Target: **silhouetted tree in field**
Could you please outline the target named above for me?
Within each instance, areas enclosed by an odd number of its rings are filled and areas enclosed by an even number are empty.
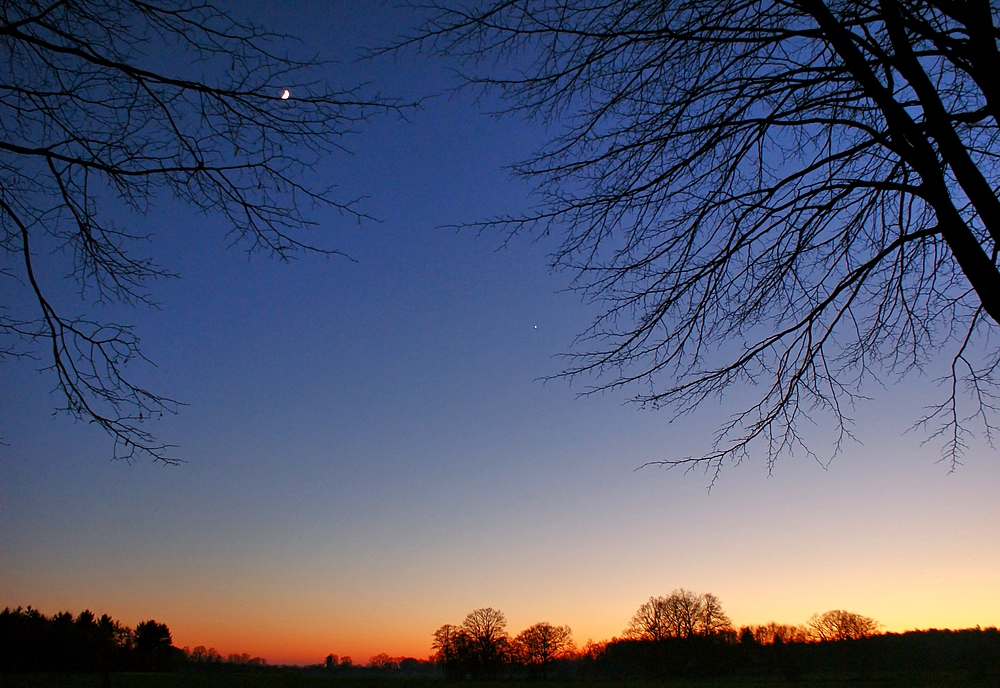
[[[188,654],[187,658],[189,662],[199,665],[220,664],[223,662],[222,656],[214,647],[207,648],[201,644],[192,649]]]
[[[121,663],[121,654],[131,645],[131,633],[108,615],[102,615],[99,619],[88,609],[78,615],[74,623],[75,627],[74,631],[75,639],[71,665],[87,671],[107,671],[111,667]]]
[[[469,645],[469,638],[461,627],[449,624],[445,624],[435,631],[432,646],[434,652],[433,657],[436,663],[443,667],[448,678],[455,679],[463,678],[470,670],[471,662],[471,653]]]
[[[572,655],[575,649],[571,629],[567,626],[554,626],[546,622],[542,622],[533,625],[518,634],[515,639],[515,651],[522,662],[543,679],[547,678],[551,665],[555,660]]]
[[[373,668],[382,670],[395,668],[398,666],[398,662],[392,657],[386,653],[380,653],[369,658],[368,666]]]
[[[698,594],[680,588],[665,597],[652,597],[639,608],[623,633],[623,637],[627,639],[657,641],[669,638],[687,638],[697,636],[712,636],[732,631],[731,623],[723,611],[719,599],[710,593]]]
[[[283,38],[237,17],[236,8],[189,0],[165,3],[136,0],[25,0],[4,4],[0,24],[0,275],[5,297],[0,316],[0,359],[29,356],[42,360],[53,378],[63,411],[105,429],[115,440],[115,454],[128,459],[143,454],[171,464],[167,449],[140,422],[176,409],[177,403],[126,378],[125,367],[142,358],[137,337],[129,325],[106,320],[96,306],[154,304],[149,283],[174,274],[141,247],[149,234],[135,218],[163,197],[187,203],[192,212],[219,213],[229,223],[229,242],[285,259],[300,251],[337,252],[305,236],[313,223],[308,207],[358,218],[363,214],[352,201],[334,198],[327,188],[314,186],[306,174],[314,162],[342,150],[344,137],[372,115],[396,107],[357,88],[330,88],[321,81],[323,63],[287,58]],[[77,304],[69,306],[57,287],[67,280],[77,289]]]
[[[174,658],[172,639],[169,629],[166,625],[152,620],[147,620],[138,624],[135,629],[134,650],[142,669],[156,671],[167,671],[172,669]]]
[[[507,659],[510,647],[510,638],[506,630],[506,618],[501,611],[490,608],[481,608],[469,613],[462,624],[462,631],[467,639],[465,646],[470,655],[472,676],[477,679],[492,679],[499,675]]]
[[[917,423],[942,440],[945,457],[955,466],[976,424],[989,435],[995,429],[1000,362],[997,328],[1000,317],[1000,88],[994,75],[1000,73],[1000,5],[986,0],[887,0],[848,2],[825,0],[431,0],[426,23],[401,43],[460,60],[468,82],[506,98],[507,110],[552,123],[558,133],[517,170],[537,184],[541,201],[535,211],[486,223],[515,232],[537,228],[562,238],[552,264],[575,275],[574,286],[605,309],[584,334],[563,375],[603,374],[593,391],[638,386],[637,402],[682,414],[744,385],[756,395],[724,425],[706,452],[653,463],[704,467],[714,475],[759,448],[769,462],[798,448],[812,454],[799,429],[817,413],[827,413],[834,428],[833,455],[852,434],[852,409],[866,383],[922,369],[940,355],[951,363],[943,395]]]
[[[826,641],[848,640],[865,638],[876,634],[880,628],[880,624],[868,617],[858,614],[841,610],[833,610],[820,614],[815,614],[809,621],[809,627],[818,639]]]
[[[447,677],[454,680],[469,677],[480,680],[497,678],[501,673],[523,671],[524,666],[532,676],[547,678],[555,662],[575,656],[571,631],[568,626],[555,626],[546,622],[536,623],[512,639],[506,631],[507,619],[501,611],[490,608],[480,608],[468,614],[460,627],[446,623],[434,632],[432,660],[444,669]]]

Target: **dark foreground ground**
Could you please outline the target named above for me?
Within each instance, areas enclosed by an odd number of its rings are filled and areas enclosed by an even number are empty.
[[[110,681],[111,688],[543,688],[776,688],[782,686],[804,688],[1000,688],[1000,677],[970,675],[958,672],[899,676],[837,678],[809,677],[793,681],[771,678],[680,679],[656,681],[554,681],[540,682],[506,681],[484,682],[466,681],[450,682],[442,679],[422,678],[411,679],[401,678],[352,678],[303,675],[295,672],[259,674],[215,674],[193,673],[155,674],[111,674]],[[0,688],[101,688],[106,685],[103,676],[79,674],[0,674]]]

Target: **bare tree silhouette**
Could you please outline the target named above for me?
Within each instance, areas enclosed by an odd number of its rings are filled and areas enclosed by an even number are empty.
[[[542,678],[547,678],[549,668],[552,662],[560,658],[572,655],[575,649],[570,626],[554,626],[546,622],[535,624],[516,635],[515,641],[520,651],[522,660],[531,668],[539,673]]]
[[[0,312],[0,357],[29,356],[42,358],[54,375],[64,411],[100,426],[115,439],[115,455],[129,459],[143,454],[171,464],[168,448],[140,425],[141,421],[175,410],[178,403],[129,381],[124,372],[129,363],[142,358],[137,336],[127,324],[104,321],[94,312],[96,304],[152,304],[149,282],[172,274],[169,268],[142,254],[143,230],[112,219],[108,207],[123,204],[141,214],[161,194],[179,199],[198,211],[221,213],[229,222],[231,243],[286,259],[301,250],[338,253],[308,240],[302,232],[314,223],[304,209],[312,204],[354,217],[362,215],[353,201],[335,199],[327,189],[302,182],[303,173],[323,155],[343,148],[343,138],[371,115],[397,106],[356,88],[333,90],[320,81],[322,63],[287,58],[283,38],[216,8],[210,2],[138,0],[27,0],[3,3],[0,18],[0,239],[3,255],[0,277],[8,294]],[[53,296],[55,282],[69,277],[86,303],[83,314],[74,313]]]
[[[808,625],[818,640],[831,641],[865,638],[877,634],[881,624],[868,617],[855,613],[842,610],[832,610],[821,614],[815,614],[810,619]]]
[[[510,642],[510,638],[506,630],[506,617],[501,611],[490,608],[481,608],[470,612],[464,620],[461,628],[468,640],[468,646],[473,662],[473,675],[477,678],[496,678],[507,658]]]
[[[485,0],[430,0],[428,23],[402,44],[462,59],[469,83],[499,92],[510,108],[560,127],[550,144],[515,169],[537,182],[541,200],[535,212],[486,223],[514,232],[538,228],[562,237],[552,265],[575,273],[574,286],[606,309],[581,337],[564,375],[598,374],[593,392],[640,385],[637,402],[683,414],[744,384],[755,389],[752,400],[723,425],[707,453],[653,463],[705,467],[712,475],[760,445],[769,462],[796,449],[812,453],[800,429],[813,412],[828,412],[837,431],[832,454],[851,436],[852,409],[865,383],[921,369],[938,354],[952,359],[944,398],[916,423],[942,441],[953,468],[976,426],[989,440],[994,429],[1000,350],[993,339],[1000,316],[998,126],[1000,118],[998,6],[985,0],[879,0],[852,2],[813,0]]]
[[[462,678],[465,674],[468,663],[469,647],[469,638],[461,627],[450,624],[446,624],[434,631],[432,647],[433,651],[432,660],[444,668],[449,678]]]
[[[659,641],[669,638],[688,638],[698,636],[714,636],[727,631],[732,631],[731,622],[724,612],[719,599],[711,593],[698,594],[682,588],[674,591],[667,597],[652,597],[638,609],[623,633],[624,638],[632,640]]]

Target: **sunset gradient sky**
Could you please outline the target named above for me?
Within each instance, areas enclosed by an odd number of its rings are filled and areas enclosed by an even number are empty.
[[[0,365],[0,409],[0,606],[108,613],[131,625],[150,617],[169,624],[176,644],[260,655],[275,663],[315,663],[331,652],[363,662],[376,653],[427,657],[433,630],[485,605],[505,611],[512,633],[539,621],[570,625],[579,644],[618,635],[642,601],[680,587],[717,594],[734,623],[805,623],[812,613],[841,608],[872,616],[890,630],[1000,624],[1000,462],[994,449],[975,442],[955,473],[939,461],[941,444],[909,428],[925,405],[941,397],[937,370],[866,390],[873,399],[856,410],[858,438],[827,467],[803,455],[782,459],[770,477],[762,456],[725,471],[710,494],[706,474],[635,468],[648,461],[703,452],[716,426],[740,404],[736,397],[678,421],[628,404],[629,392],[576,398],[587,382],[537,381],[562,369],[557,354],[568,351],[596,311],[566,289],[569,276],[547,272],[548,239],[518,238],[501,251],[502,236],[443,227],[526,208],[529,188],[503,170],[545,139],[545,128],[513,118],[490,119],[467,93],[430,99],[406,121],[380,118],[349,143],[355,155],[332,159],[316,173],[339,184],[342,197],[369,196],[363,208],[382,222],[360,224],[328,216],[328,240],[355,260],[309,256],[288,264],[227,249],[221,219],[198,216],[165,200],[142,223],[155,234],[149,250],[184,277],[154,285],[162,309],[127,312],[156,367],[135,368],[142,383],[188,404],[151,428],[188,462],[179,467],[111,462],[111,443],[100,431],[53,413],[52,378],[24,362]],[[406,29],[413,17],[389,4],[340,0],[327,3],[253,2],[244,11],[258,22],[302,38],[302,49],[345,62],[330,74],[336,83],[370,79],[384,93],[417,98],[452,86],[447,63],[412,55],[352,64],[358,46],[385,45]]]

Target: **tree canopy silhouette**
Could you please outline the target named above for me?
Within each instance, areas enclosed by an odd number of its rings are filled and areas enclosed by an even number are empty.
[[[554,626],[547,622],[541,622],[533,625],[518,634],[515,639],[516,648],[522,661],[543,678],[547,678],[550,666],[556,659],[574,655],[575,645],[572,639],[572,632],[569,626]]]
[[[710,593],[699,594],[683,589],[673,591],[669,596],[652,597],[638,609],[623,633],[624,638],[634,640],[659,641],[669,638],[690,638],[698,636],[709,637],[732,631],[731,622],[724,612],[718,598]]]
[[[472,675],[477,678],[496,678],[507,658],[510,642],[510,638],[506,630],[506,617],[501,611],[490,608],[480,608],[469,613],[463,622],[461,628],[469,655]]]
[[[830,641],[858,639],[865,638],[877,633],[880,627],[879,623],[872,619],[857,613],[840,610],[833,610],[820,614],[812,615],[808,625],[819,640]]]
[[[461,679],[467,676],[477,679],[495,679],[504,671],[509,671],[520,665],[527,666],[532,675],[546,678],[555,662],[575,656],[571,629],[567,626],[555,626],[546,622],[535,623],[512,639],[506,629],[506,617],[501,611],[491,608],[482,608],[471,611],[460,626],[445,624],[434,632],[432,661],[443,668],[449,679]]]
[[[1000,315],[1000,200],[997,195],[1000,111],[998,6],[985,0],[878,0],[855,2],[828,0],[431,0],[427,23],[405,44],[464,60],[466,78],[507,98],[507,109],[553,123],[559,133],[515,170],[537,182],[541,201],[533,212],[488,223],[514,232],[538,228],[562,237],[552,265],[575,273],[574,286],[605,309],[581,337],[564,375],[598,374],[595,391],[640,385],[637,402],[683,414],[744,384],[756,395],[722,427],[707,452],[653,463],[707,467],[713,475],[760,445],[769,462],[796,449],[813,455],[800,429],[813,412],[828,412],[836,429],[834,456],[852,432],[852,408],[866,382],[921,369],[937,356],[950,357],[950,380],[941,399],[917,423],[944,441],[944,452],[954,467],[974,430],[993,432],[1000,354],[995,337]]]
[[[371,115],[395,106],[356,88],[331,89],[318,78],[319,61],[288,58],[282,38],[206,2],[125,0],[29,0],[4,4],[0,20],[0,236],[5,303],[0,311],[0,360],[18,356],[40,357],[52,372],[64,411],[98,425],[114,438],[116,455],[127,458],[144,454],[169,463],[168,449],[139,423],[177,407],[176,402],[138,385],[125,376],[126,365],[142,357],[136,334],[128,325],[104,320],[94,312],[96,305],[154,303],[148,283],[172,272],[142,252],[143,229],[119,218],[122,205],[141,215],[160,196],[177,198],[195,210],[222,214],[230,224],[230,242],[284,259],[301,250],[338,252],[308,240],[303,231],[311,225],[310,204],[352,216],[361,214],[352,201],[333,198],[329,189],[309,185],[301,174],[323,155],[343,148],[343,137]],[[56,285],[69,277],[86,305],[67,306]]]

